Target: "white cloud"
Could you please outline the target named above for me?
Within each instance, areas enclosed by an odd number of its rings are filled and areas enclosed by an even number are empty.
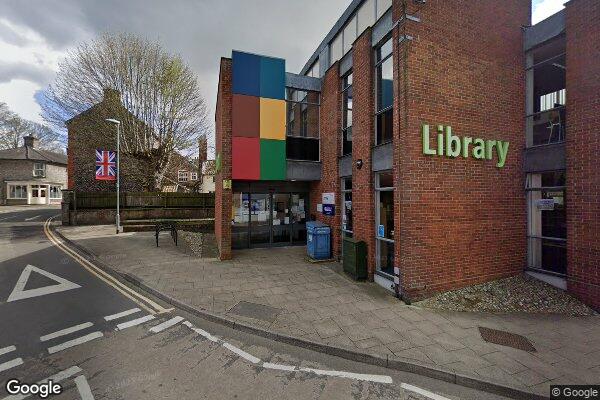
[[[34,99],[34,95],[41,87],[40,85],[29,81],[19,79],[15,79],[7,83],[0,84],[0,102],[5,102],[11,110],[23,118],[31,120],[39,123],[43,122],[40,115],[41,109],[39,105]]]
[[[567,0],[538,0],[533,6],[532,20],[532,24],[535,24],[545,19],[559,11],[564,8],[564,4]]]

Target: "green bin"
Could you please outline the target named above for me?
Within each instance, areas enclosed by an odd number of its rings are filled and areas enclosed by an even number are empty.
[[[367,279],[368,274],[367,269],[367,247],[365,242],[353,239],[354,238],[343,238],[343,267],[344,271],[356,280]]]

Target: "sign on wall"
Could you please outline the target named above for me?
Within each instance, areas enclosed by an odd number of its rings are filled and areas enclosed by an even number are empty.
[[[322,203],[331,205],[335,204],[335,193],[331,192],[327,192],[329,193],[323,193],[322,196]]]
[[[507,159],[509,145],[509,141],[493,140],[469,137],[460,137],[453,134],[451,126],[437,125],[437,137],[433,141],[430,137],[430,125],[422,125],[422,148],[423,154],[433,156],[443,156],[451,158],[463,157],[464,158],[472,157],[481,160],[491,160],[495,157],[497,161],[495,165],[499,168],[503,168]]]
[[[335,214],[335,205],[329,204],[323,204],[323,215],[332,216],[336,215]]]

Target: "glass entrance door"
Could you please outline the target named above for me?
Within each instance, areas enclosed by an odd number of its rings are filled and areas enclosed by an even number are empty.
[[[291,241],[291,226],[292,228],[290,217],[290,194],[273,194],[273,218],[272,222],[273,238],[273,243],[285,243],[289,244]]]
[[[250,194],[250,245],[262,245],[271,243],[271,221],[272,217],[271,215],[270,194]]]
[[[306,229],[306,225],[308,206],[308,197],[306,193],[291,194],[291,204],[290,208],[292,227],[292,242],[299,244],[306,244],[307,238]]]

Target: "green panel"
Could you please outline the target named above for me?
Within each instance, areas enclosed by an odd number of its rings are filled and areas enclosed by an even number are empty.
[[[286,140],[280,140],[260,139],[260,180],[286,180]]]

